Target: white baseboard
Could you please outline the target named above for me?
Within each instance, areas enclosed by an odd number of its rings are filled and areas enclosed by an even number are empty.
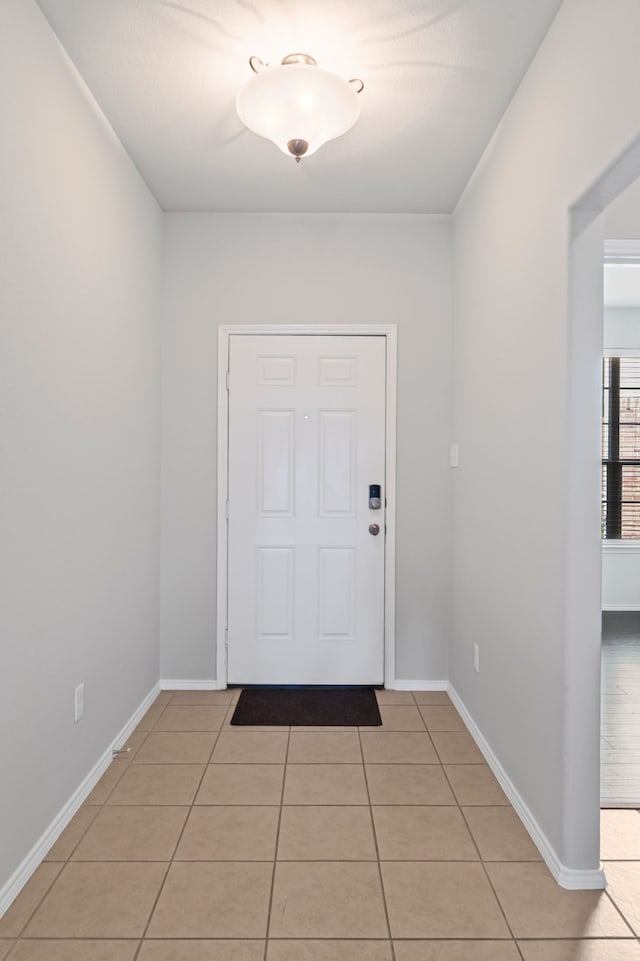
[[[619,611],[624,612],[628,611],[631,612],[635,612],[640,611],[640,606],[636,603],[631,604],[602,604],[602,610],[606,612],[610,611],[612,612]]]
[[[400,680],[396,679],[389,687],[389,689],[401,691],[447,691],[447,680]]]
[[[160,692],[159,682],[151,690],[112,742],[58,813],[8,880],[0,890],[0,919],[7,910],[90,793],[113,759],[113,751],[122,747]]]
[[[220,684],[214,679],[163,679],[159,680],[161,690],[199,690],[204,691],[225,689],[226,685]],[[389,690],[410,691],[447,691],[447,680],[395,680],[391,683],[386,685]]]
[[[161,690],[195,690],[210,691],[224,689],[226,685],[219,685],[216,679],[162,679],[159,681]]]
[[[556,881],[561,887],[572,890],[582,890],[603,889],[607,885],[603,868],[582,870],[567,868],[559,859],[554,849],[526,804],[506,773],[452,685],[448,683],[448,693],[470,733],[522,822]]]

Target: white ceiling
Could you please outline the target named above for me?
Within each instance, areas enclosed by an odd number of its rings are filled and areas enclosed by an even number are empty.
[[[241,211],[350,211],[442,213],[451,212],[560,5],[559,0],[283,0],[37,0],[96,99],[164,210]],[[272,145],[244,129],[235,112],[236,91],[250,75],[248,59],[252,54],[272,63],[297,50],[312,54],[321,66],[364,81],[360,119],[353,129],[298,165]]]

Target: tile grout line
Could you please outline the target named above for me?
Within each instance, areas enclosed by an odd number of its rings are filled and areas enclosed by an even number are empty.
[[[108,800],[113,794],[122,779],[130,768],[135,757],[139,752],[149,736],[155,729],[166,709],[172,702],[174,691],[168,701],[164,704],[156,722],[149,732],[136,732],[145,735],[134,753],[128,759],[114,762],[123,765],[124,770],[106,796],[104,801],[100,804],[95,804],[99,811],[82,833],[78,840],[74,845],[66,859],[62,862],[62,866],[54,878],[20,930],[20,934],[7,940],[12,941],[7,960],[13,956],[23,936],[24,931],[29,924],[56,882],[58,881],[66,867],[71,862],[73,855],[92,826],[100,815],[100,810],[107,808]],[[214,741],[207,761],[204,765],[204,769],[193,795],[191,804],[185,805],[162,805],[158,807],[169,806],[183,807],[189,809],[175,845],[169,863],[163,860],[155,862],[167,864],[167,869],[150,913],[143,935],[138,937],[109,939],[101,938],[70,938],[69,940],[81,942],[92,940],[129,940],[138,943],[133,956],[133,961],[138,958],[144,944],[144,939],[156,908],[161,893],[165,885],[170,867],[173,862],[188,821],[195,806],[195,802],[206,773],[212,767],[212,757],[221,734],[225,732],[225,728],[229,715],[235,707],[235,703],[231,700],[226,711],[221,726],[215,733]],[[452,793],[454,800],[454,804],[447,807],[457,807],[460,811],[463,820],[471,837],[472,842],[478,853],[480,863],[495,897],[508,929],[511,934],[511,939],[498,939],[505,941],[511,940],[514,945],[519,957],[523,957],[518,940],[514,936],[500,900],[490,879],[485,862],[481,855],[474,836],[464,812],[462,804],[458,799],[443,763],[432,739],[431,734],[423,719],[427,733],[435,751],[438,762],[434,763],[433,767],[439,766]],[[278,862],[278,850],[281,820],[283,811],[287,769],[289,765],[289,747],[291,735],[291,727],[289,727],[286,747],[280,800],[275,852],[274,856],[270,895],[267,919],[267,934],[265,940],[264,961],[266,961],[268,953],[270,924],[274,890],[275,874]],[[364,774],[368,800],[368,805],[356,805],[356,807],[369,807],[375,845],[385,911],[392,955],[395,960],[395,954],[386,899],[382,877],[382,864],[380,860],[377,837],[373,815],[373,805],[371,801],[366,765],[364,761],[364,754],[360,728],[358,734],[362,766]],[[629,936],[613,936],[597,938],[597,940],[626,940],[639,942],[640,938],[633,930],[630,923],[610,895],[606,892],[615,909],[631,932]],[[576,938],[529,938],[520,940],[550,941],[561,940],[572,941]],[[67,938],[36,938],[32,940],[67,940]],[[420,706],[415,699],[413,691],[411,696],[421,715]],[[147,805],[119,805],[125,807],[141,807]],[[307,940],[303,938],[289,938],[288,941]],[[490,863],[514,863],[510,860],[500,862],[487,862]],[[164,762],[169,766],[178,766],[173,762]],[[440,859],[447,863],[452,863],[452,859]],[[217,807],[221,805],[205,805],[209,807]],[[102,863],[118,863],[114,861],[106,861]],[[194,731],[187,731],[183,733],[199,733]],[[385,943],[385,939],[374,939]],[[94,808],[85,801],[84,805]],[[431,807],[431,805],[417,805],[424,807]],[[380,762],[385,763],[403,763],[401,762]],[[54,865],[59,862],[46,862]],[[302,805],[292,805],[298,807],[307,807]],[[306,762],[313,765],[318,762]],[[208,859],[203,859],[204,863],[208,863]],[[401,862],[405,859],[393,859]],[[317,940],[335,940],[329,938]],[[214,733],[212,730],[203,733]],[[456,762],[462,764],[471,762]],[[267,805],[272,808],[277,805]],[[217,938],[211,940],[226,940]],[[415,940],[413,939],[397,939],[401,940]],[[161,733],[176,733],[176,732],[162,732]],[[262,861],[252,863],[266,863]],[[346,939],[350,941],[359,939]],[[632,858],[629,863],[634,863]],[[479,939],[483,940],[494,940],[492,939]],[[392,733],[403,733],[400,731]],[[182,762],[186,763],[196,763],[194,762]],[[327,764],[336,762],[326,762]],[[230,805],[235,807],[240,805]],[[252,939],[257,941],[262,939]],[[342,762],[346,764],[351,762]],[[364,863],[373,863],[369,861]],[[596,940],[591,938],[587,940]],[[293,863],[300,863],[295,861]]]
[[[220,727],[216,734],[212,747],[204,766],[203,771],[195,791],[181,830],[175,843],[171,857],[167,863],[167,867],[150,911],[132,961],[138,961],[139,955],[143,947],[146,936],[160,898],[165,886],[177,850],[194,807],[196,798],[200,789],[228,714],[234,705],[230,702]],[[164,709],[173,701],[173,692]],[[158,720],[162,717],[163,709]]]
[[[640,935],[636,935],[630,921],[626,918],[621,909],[616,903],[606,887],[603,892],[631,932],[632,936],[640,940]]]
[[[41,935],[26,939],[30,942],[42,942],[51,941],[56,942],[69,941],[81,943],[89,941],[130,942],[139,941],[139,937],[111,936],[106,937],[84,936],[47,936]],[[572,942],[577,940],[590,942],[599,941],[619,941],[632,942],[639,939],[634,935],[627,936],[615,935],[596,935],[583,938],[569,937],[523,937],[519,939],[524,942],[531,941],[561,941]],[[507,937],[479,937],[420,938],[401,936],[394,940],[401,942],[465,941],[474,942],[490,942],[497,941],[507,943],[514,939]],[[301,941],[333,941],[337,940],[354,941],[371,941],[387,944],[388,937],[373,937],[351,936],[339,938],[328,936],[318,937],[310,939],[304,936],[291,936],[284,938],[277,938],[273,940],[290,942]],[[264,938],[252,937],[230,938],[218,935],[208,938],[193,936],[184,938],[168,937],[150,939],[175,942],[182,941],[192,942],[205,941],[219,942],[238,941],[263,942]],[[370,864],[374,862],[348,862]],[[7,941],[16,940],[11,938],[3,938]]]
[[[487,870],[476,840],[470,827],[456,793],[446,771],[445,766],[435,743],[431,737],[431,739],[434,749],[439,760],[442,773],[456,802],[456,805],[471,839],[473,845],[476,850],[483,871],[498,905],[516,950],[522,960],[524,960],[521,950],[516,940],[511,926],[508,920],[502,904],[499,899]],[[415,702],[415,693],[413,693],[414,700]]]
[[[46,889],[42,896],[37,902],[33,910],[28,915],[15,938],[15,942],[10,950],[12,954],[17,948],[19,941],[23,939],[24,932],[33,919],[36,913],[42,905],[45,899],[51,891],[54,885],[61,877],[70,861],[73,854],[89,829],[93,824],[100,812],[98,812],[87,827],[67,858],[62,862],[46,861],[46,855],[41,864],[54,864],[61,863],[62,865],[60,869],[51,883]],[[108,793],[102,804],[94,806],[103,809],[108,799],[120,780],[124,775],[124,771]],[[132,755],[131,758],[121,762],[127,768],[135,755]],[[118,758],[113,758],[107,770],[110,769],[112,765],[118,763]],[[160,714],[164,713],[167,704],[165,704]],[[142,742],[143,744],[149,732],[146,732],[145,737]],[[85,800],[80,807],[82,807],[86,804],[86,800]],[[86,805],[90,807],[95,805]],[[139,748],[134,752],[137,753]],[[131,736],[135,733],[135,729]],[[149,709],[154,705],[152,704]]]
[[[480,859],[458,858],[384,858],[382,863],[437,864],[476,864],[481,863]],[[199,858],[177,859],[177,863],[184,864],[257,864],[272,863],[272,858],[255,859],[249,858],[238,859],[228,857],[215,859],[207,858]],[[310,858],[280,858],[277,863],[286,864],[315,863],[375,863],[376,858]],[[125,860],[98,858],[74,861],[75,864],[163,864],[170,863],[165,859],[157,858],[140,860],[130,859]],[[492,864],[542,864],[541,860],[492,860],[485,863]],[[317,807],[327,808],[347,806],[351,811],[369,807],[366,805],[342,805],[324,804]],[[453,806],[423,805],[411,805],[411,807],[422,807],[429,809],[444,807],[453,808]],[[219,807],[215,805],[202,805],[201,808]],[[386,807],[386,805],[372,805],[372,807]],[[313,806],[300,806],[300,808]],[[265,807],[277,807],[275,805]]]
[[[123,764],[124,770],[119,777],[108,791],[103,802],[98,806],[105,807],[108,803],[109,799],[119,784],[131,764],[148,738],[155,724],[147,731],[139,731],[136,727],[127,741],[136,734],[143,734],[144,736],[139,746],[128,757],[124,758],[114,757],[106,771],[112,770],[114,764]],[[158,720],[159,720],[169,703],[167,701],[162,707]],[[154,706],[155,702],[150,706],[149,711]],[[139,723],[144,722],[144,716]],[[87,804],[86,800],[83,804]]]
[[[269,949],[269,944],[276,872],[278,861],[278,851],[283,809],[289,751],[291,738],[291,726],[288,726],[287,738],[283,769],[279,811],[276,832],[274,854],[269,899],[267,907],[267,921],[264,946],[263,961],[267,961]]]
[[[367,795],[369,814],[373,837],[379,878],[387,928],[391,957],[392,961],[396,961],[396,957],[395,948],[392,935],[388,908],[381,863],[376,829],[374,819],[363,747],[360,729],[358,727],[358,740],[362,762],[363,773]]]
[[[14,938],[14,944],[11,949],[12,953],[15,950],[26,928],[29,924],[51,890],[53,886],[60,877],[66,865],[65,863],[62,866],[46,889],[34,908],[29,914],[25,922],[19,929],[19,933]],[[57,862],[50,862],[55,864]]]
[[[512,941],[519,956],[524,961],[524,957],[516,939],[514,933],[503,906],[498,896],[475,838],[456,793],[446,771],[444,764],[440,758],[440,765],[444,776],[455,799],[458,810],[471,839],[473,845],[476,850],[480,864],[510,934]],[[440,756],[434,743],[434,747],[439,758]]]
[[[59,877],[66,864],[70,862],[77,849],[89,830],[93,825],[95,821],[104,807],[104,805],[95,805],[99,809],[84,830],[76,843],[72,848],[68,856],[62,861],[63,867],[58,876]],[[48,861],[46,856],[42,863],[58,863],[54,861]],[[74,817],[77,815],[86,802],[83,803]],[[88,805],[88,807],[92,807],[92,805]],[[71,821],[68,826],[69,828]]]
[[[119,764],[123,766],[124,770],[108,791],[103,801],[99,806],[103,807],[107,805],[109,799],[124,776],[128,767],[132,764],[134,759],[137,755],[148,738],[151,731],[143,732],[138,732],[134,731],[131,736],[136,733],[145,734],[140,744],[127,758],[121,758],[115,757],[105,772],[113,770],[115,765]]]
[[[62,862],[62,866],[56,876],[34,908],[21,928],[16,940],[19,940],[27,925],[28,925],[55,883],[59,878],[85,836],[99,816],[101,811],[107,807],[109,799],[128,770],[135,757],[139,752],[151,733],[157,730],[157,726],[168,707],[172,704],[175,692],[173,692],[167,701],[162,704],[162,708],[157,719],[149,731],[143,732],[142,731],[132,732],[145,735],[133,754],[128,758],[119,762],[116,760],[111,763],[122,763],[124,768],[122,773],[107,794],[104,800],[100,805],[94,805],[100,809],[75,844],[67,858]],[[213,745],[207,762],[205,763],[203,772],[190,805],[176,805],[179,807],[189,807],[189,812],[185,818],[185,822],[174,847],[173,853],[169,862],[161,861],[155,863],[167,863],[168,867],[148,919],[143,936],[145,935],[156,907],[158,899],[166,881],[170,865],[173,861],[176,852],[192,810],[195,805],[195,800],[207,770],[211,763],[213,754],[221,733],[222,733],[230,713],[236,707],[233,699],[229,704],[220,728],[217,730]],[[278,834],[279,836],[280,819],[282,815],[282,811],[284,791],[284,775],[281,795],[280,814],[278,826]],[[290,731],[289,727],[287,745],[287,757],[289,743]],[[118,863],[111,860],[106,860],[102,863]],[[142,940],[136,952],[136,958],[142,944]],[[362,757],[362,747],[359,734],[359,739],[361,755]],[[286,775],[286,767],[287,761],[285,760],[284,771]],[[164,762],[170,766],[172,762]],[[120,805],[125,807],[129,807],[132,805]],[[98,863],[95,859],[91,859],[94,863]],[[192,731],[184,733],[198,733]],[[275,873],[275,859],[274,861],[274,875]],[[162,733],[175,733],[173,732],[159,732]],[[277,848],[276,850],[276,861],[277,859]],[[138,806],[147,806],[145,805],[135,805]],[[54,864],[57,862],[48,862]]]

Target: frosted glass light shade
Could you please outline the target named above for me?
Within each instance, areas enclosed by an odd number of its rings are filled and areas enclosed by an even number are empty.
[[[312,155],[322,144],[345,133],[355,124],[360,112],[358,93],[362,88],[361,81],[347,81],[317,66],[312,62],[292,62],[289,57],[281,65],[265,67],[250,78],[238,93],[236,105],[240,119],[252,132],[272,141],[285,153],[296,157]]]

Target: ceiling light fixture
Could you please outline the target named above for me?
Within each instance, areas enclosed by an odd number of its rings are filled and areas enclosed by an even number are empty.
[[[255,75],[239,91],[236,106],[241,120],[253,132],[274,142],[283,152],[294,156],[298,164],[303,156],[309,156],[325,143],[345,133],[355,124],[360,112],[358,95],[364,88],[363,81],[356,79],[347,81],[333,73],[318,67],[315,60],[307,54],[298,53],[286,56],[280,65],[269,66],[256,57],[251,57],[249,63]]]

